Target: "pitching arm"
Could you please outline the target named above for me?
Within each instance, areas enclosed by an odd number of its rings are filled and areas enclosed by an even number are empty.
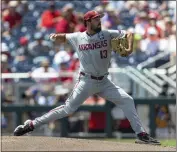
[[[50,34],[49,39],[50,37],[50,41],[51,40],[58,44],[64,43],[68,42],[66,40],[66,34],[65,33],[61,33],[57,34],[54,33]]]

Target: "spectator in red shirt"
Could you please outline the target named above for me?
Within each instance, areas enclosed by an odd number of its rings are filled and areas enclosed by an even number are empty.
[[[149,25],[147,25],[147,27],[145,29],[145,39],[147,37],[148,33],[147,32],[149,28],[154,27],[155,27],[156,31],[157,29],[158,36],[159,38],[163,38],[164,37],[164,33],[162,29],[155,23],[157,23],[158,15],[157,13],[151,12],[151,14],[150,12],[148,16],[149,18]]]
[[[28,39],[26,36],[22,36],[21,38],[20,36],[19,43],[19,48],[23,48],[21,49],[17,49],[17,54],[21,54],[20,53],[25,55],[31,57],[28,49],[29,40]],[[18,51],[22,50],[21,51],[23,50],[25,52],[18,52]]]
[[[17,5],[18,5],[18,1],[16,4],[16,1],[13,1],[9,2],[9,8],[5,10],[4,10],[2,19],[3,19],[4,22],[8,22],[9,26],[10,30],[11,29],[18,26],[21,22],[22,18],[22,16],[15,10]]]
[[[55,26],[57,22],[60,18],[61,16],[59,15],[61,15],[60,11],[56,10],[55,7],[54,3],[51,3],[48,10],[44,11],[41,16],[41,27],[47,28],[47,29],[51,28],[55,28]]]
[[[56,25],[56,32],[59,33],[70,33],[74,32],[74,29],[77,23],[77,19],[74,13],[73,12],[73,5],[69,3],[70,4],[67,4],[63,7],[62,12],[62,19],[59,20]]]

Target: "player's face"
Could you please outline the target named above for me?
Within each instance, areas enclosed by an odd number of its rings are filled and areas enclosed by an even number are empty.
[[[97,33],[101,31],[101,22],[100,17],[95,17],[97,18],[91,19],[91,30]]]

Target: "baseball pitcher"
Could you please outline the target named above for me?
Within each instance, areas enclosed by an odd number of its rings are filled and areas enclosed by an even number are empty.
[[[122,30],[101,30],[101,23],[100,19],[105,15],[101,14],[95,11],[88,11],[84,16],[84,20],[86,28],[87,28],[85,32],[78,32],[66,34],[51,34],[49,39],[58,43],[68,43],[73,46],[78,55],[80,62],[80,71],[78,75],[78,79],[76,84],[72,92],[66,101],[65,104],[60,106],[53,109],[47,113],[33,120],[29,120],[25,121],[24,125],[18,126],[14,131],[14,136],[20,136],[32,131],[38,127],[42,125],[58,119],[60,119],[69,115],[76,111],[81,104],[90,96],[96,94],[101,97],[114,103],[122,109],[125,115],[129,120],[131,125],[137,136],[136,143],[140,143],[153,144],[160,145],[160,142],[154,139],[147,134],[140,120],[135,108],[133,98],[130,96],[121,88],[108,79],[108,70],[110,62],[111,54],[111,50],[118,52],[120,55],[125,57],[132,53],[133,43],[133,34],[129,32]]]

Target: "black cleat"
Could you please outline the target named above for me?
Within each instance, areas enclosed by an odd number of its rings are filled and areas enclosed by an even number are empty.
[[[19,125],[14,131],[14,136],[21,136],[25,134],[34,130],[34,127],[31,120],[26,120],[28,121],[25,121],[24,125]]]
[[[144,132],[140,133],[136,136],[139,138],[135,141],[135,143],[142,144],[146,144],[157,145],[161,145],[161,144],[158,140],[154,139],[151,137],[150,136],[150,135]]]

